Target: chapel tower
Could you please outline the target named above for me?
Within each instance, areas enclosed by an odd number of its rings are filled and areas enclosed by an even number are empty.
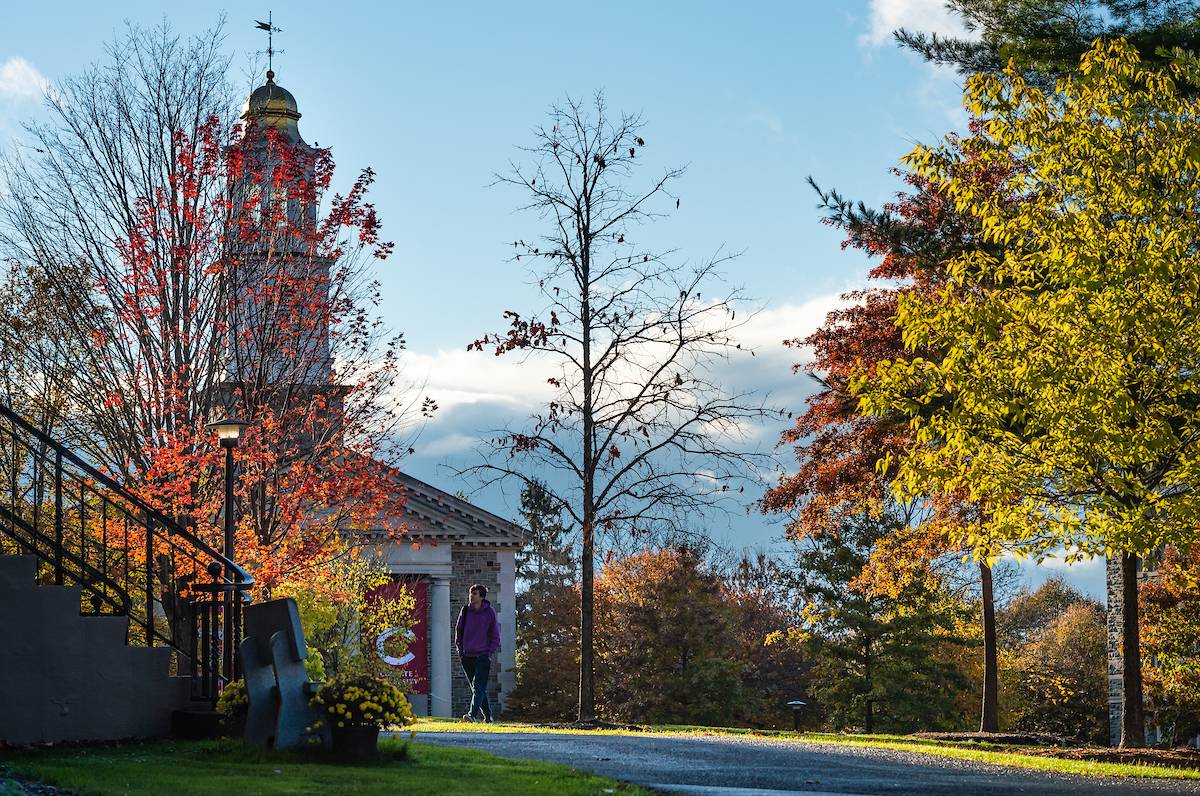
[[[305,230],[316,230],[321,223],[316,203],[295,197],[295,181],[309,182],[321,173],[323,152],[305,143],[297,126],[301,116],[293,93],[275,83],[273,71],[267,71],[265,83],[250,93],[243,112],[246,176],[229,187],[249,237],[233,254],[238,261],[230,285],[235,308],[231,322],[243,330],[231,339],[231,384],[264,384],[269,401],[321,396],[337,419],[346,390],[335,382],[331,354],[329,312],[331,273],[335,274],[332,301],[337,301],[335,261],[322,253],[330,247],[313,245]],[[526,537],[522,528],[459,497],[393,468],[386,468],[396,491],[404,494],[403,522],[409,538],[401,543],[390,538],[391,517],[366,531],[372,539],[386,539],[379,548],[384,567],[413,593],[416,608],[409,653],[404,660],[384,662],[402,670],[412,689],[408,696],[415,715],[457,716],[468,710],[472,689],[453,657],[452,625],[473,583],[485,584],[500,619],[501,649],[488,688],[499,705],[515,685],[516,603],[515,554]],[[287,159],[296,166],[282,185],[269,177]],[[288,369],[296,357],[312,366]],[[298,302],[301,312],[291,315]]]
[[[230,375],[233,381],[265,387],[320,389],[333,386],[329,328],[331,259],[326,253],[318,229],[318,208],[313,185],[321,153],[304,141],[297,124],[301,116],[293,93],[274,82],[275,73],[268,69],[265,82],[249,95],[242,114],[244,163],[243,175],[229,187],[242,233],[234,244],[231,290],[235,308],[231,325]]]

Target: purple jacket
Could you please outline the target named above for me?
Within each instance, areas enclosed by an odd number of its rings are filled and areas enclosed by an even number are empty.
[[[479,610],[474,610],[468,605],[463,606],[457,621],[456,630],[456,645],[459,655],[476,656],[485,655],[490,656],[497,652],[500,646],[499,624],[496,613],[489,601],[484,599]]]

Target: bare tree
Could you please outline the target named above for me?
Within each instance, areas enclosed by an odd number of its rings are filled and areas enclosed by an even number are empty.
[[[70,375],[83,354],[64,343],[63,320],[81,308],[61,305],[38,270],[16,260],[0,262],[0,361],[5,365],[0,371],[0,400],[20,413],[46,434],[64,436],[62,424],[68,408],[68,401],[62,386],[70,380]]]
[[[522,209],[535,213],[545,229],[538,237],[514,241],[514,259],[525,263],[545,305],[531,318],[511,310],[504,313],[511,327],[473,342],[473,349],[522,355],[527,366],[545,366],[554,396],[523,430],[493,431],[480,449],[482,462],[465,470],[485,486],[505,479],[531,484],[538,476],[546,479],[560,506],[581,530],[581,648],[578,715],[581,722],[595,718],[593,678],[593,578],[603,534],[693,530],[698,519],[713,509],[732,509],[747,483],[758,484],[761,454],[747,450],[750,427],[768,412],[762,396],[723,388],[719,370],[741,347],[733,334],[748,316],[736,317],[742,294],[723,285],[720,268],[732,258],[721,254],[696,266],[679,263],[673,251],[652,251],[633,242],[634,231],[680,201],[671,188],[684,170],[670,168],[638,190],[631,186],[645,146],[640,117],[610,114],[601,94],[589,102],[569,100],[552,108],[548,124],[535,130],[536,144],[524,150],[530,162],[516,165],[496,182],[517,188],[529,198]]]
[[[329,150],[307,146],[292,116],[276,113],[262,97],[237,124],[221,25],[192,38],[180,37],[165,24],[150,31],[131,27],[100,63],[47,92],[48,122],[27,126],[27,141],[0,161],[0,251],[8,260],[12,289],[36,283],[47,295],[34,348],[30,329],[0,336],[0,350],[21,351],[24,363],[10,393],[53,379],[60,434],[182,522],[206,528],[222,500],[219,459],[206,424],[217,412],[235,414],[253,424],[238,449],[243,524],[256,547],[238,544],[261,589],[307,574],[341,549],[348,529],[395,527],[403,494],[387,472],[404,454],[420,398],[399,373],[403,337],[391,334],[379,317],[379,285],[372,279],[373,263],[391,253],[367,194],[375,175],[365,168],[343,196],[332,193],[333,161]]]
[[[230,63],[222,51],[224,36],[221,24],[193,38],[182,38],[165,23],[152,30],[131,27],[109,47],[106,59],[51,89],[46,98],[49,121],[26,126],[26,141],[7,153],[2,165],[5,189],[0,196],[0,243],[11,262],[24,264],[64,311],[55,320],[60,358],[71,363],[58,386],[89,428],[73,430],[74,442],[115,473],[130,474],[148,465],[144,454],[173,432],[182,418],[167,406],[185,407],[185,415],[206,418],[221,375],[221,361],[205,354],[219,349],[222,299],[219,282],[204,275],[212,259],[199,254],[182,263],[179,252],[199,252],[204,248],[194,240],[198,227],[186,219],[217,202],[227,187],[216,177],[184,186],[180,166],[187,155],[199,159],[204,125],[214,116],[226,125],[233,120],[233,94],[225,77]],[[131,268],[126,255],[132,229],[151,224],[169,244],[150,249],[155,273],[164,275],[155,287],[163,312],[151,323],[126,323],[131,308],[120,306],[119,297],[127,294]],[[137,402],[107,403],[105,398],[135,385],[145,399]],[[189,373],[187,385],[169,384],[162,374]]]

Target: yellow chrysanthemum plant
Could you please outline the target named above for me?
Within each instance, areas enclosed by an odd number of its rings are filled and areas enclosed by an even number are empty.
[[[217,711],[220,715],[223,723],[227,730],[233,730],[240,727],[245,721],[249,706],[249,698],[244,679],[240,678],[231,682],[221,691],[217,706]]]
[[[312,704],[323,712],[330,728],[365,727],[375,727],[386,730],[394,730],[412,724],[414,720],[408,700],[398,687],[384,679],[375,675],[363,674],[352,676],[339,676],[322,684],[312,699]]]

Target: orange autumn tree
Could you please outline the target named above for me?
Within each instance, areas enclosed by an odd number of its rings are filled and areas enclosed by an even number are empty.
[[[819,191],[825,222],[846,232],[844,246],[859,249],[881,261],[867,273],[874,286],[845,294],[843,306],[829,313],[825,324],[807,337],[784,341],[791,348],[812,350],[812,360],[794,365],[793,372],[803,372],[816,381],[819,386],[791,428],[782,434],[780,444],[794,446],[799,467],[765,494],[763,510],[789,513],[788,535],[795,540],[817,533],[865,510],[877,512],[894,501],[890,470],[877,466],[913,442],[904,424],[861,414],[847,386],[853,374],[885,359],[910,356],[893,321],[899,296],[911,290],[935,291],[944,276],[939,264],[948,252],[948,242],[964,237],[957,217],[938,195],[909,178],[916,193],[902,196],[879,211],[851,203],[834,192]],[[900,507],[908,526],[923,526],[928,505],[915,502]],[[932,539],[909,539],[918,548],[929,549]],[[900,571],[878,572],[881,577],[904,577]],[[906,556],[904,560],[922,560],[929,556]]]
[[[1200,734],[1200,545],[1194,544],[1189,547],[1168,546],[1162,552],[1153,575],[1141,586],[1143,607],[1140,617],[1140,630],[1144,653],[1144,675],[1152,720],[1169,746],[1183,745]]]
[[[617,721],[728,726],[734,723],[743,698],[741,678],[744,666],[735,606],[721,577],[695,549],[681,546],[645,549],[627,557],[610,559],[597,578],[597,672],[599,712],[604,718]]]
[[[900,517],[892,532],[879,539],[852,588],[895,598],[916,580],[936,581],[958,565],[964,551],[960,541],[964,524],[978,521],[978,508],[949,495],[930,495],[918,500],[898,501],[892,489],[896,458],[915,441],[905,420],[862,413],[848,388],[852,376],[870,372],[879,361],[909,359],[922,353],[908,349],[893,319],[903,294],[937,292],[948,277],[943,264],[957,253],[983,245],[976,226],[957,212],[945,196],[914,175],[904,176],[909,190],[878,210],[846,200],[834,191],[822,191],[816,184],[826,222],[847,234],[843,246],[855,248],[880,261],[867,274],[873,286],[844,295],[845,305],[830,312],[824,325],[808,336],[784,342],[791,348],[812,350],[812,360],[793,367],[816,380],[819,387],[779,443],[794,447],[798,467],[764,495],[763,510],[788,514],[787,536],[796,541],[822,534],[859,515]],[[998,731],[997,651],[990,561],[985,557],[979,560],[985,653],[981,730]]]
[[[322,584],[318,569],[332,557],[346,555],[353,538],[342,531],[369,527],[393,532],[403,498],[391,481],[391,469],[406,448],[399,435],[414,412],[396,360],[404,339],[390,334],[377,317],[379,295],[369,265],[391,253],[367,194],[374,175],[365,169],[343,195],[333,192],[334,163],[328,150],[308,147],[295,128],[296,108],[273,116],[248,114],[245,129],[233,122],[220,27],[189,39],[163,28],[133,29],[109,50],[108,60],[62,82],[47,98],[47,121],[28,127],[33,146],[5,160],[0,242],[9,258],[24,265],[63,311],[48,322],[53,356],[70,366],[52,369],[64,407],[54,433],[218,549],[222,455],[205,423],[233,414],[250,423],[236,454],[240,473],[238,557],[268,594],[281,582]]]

